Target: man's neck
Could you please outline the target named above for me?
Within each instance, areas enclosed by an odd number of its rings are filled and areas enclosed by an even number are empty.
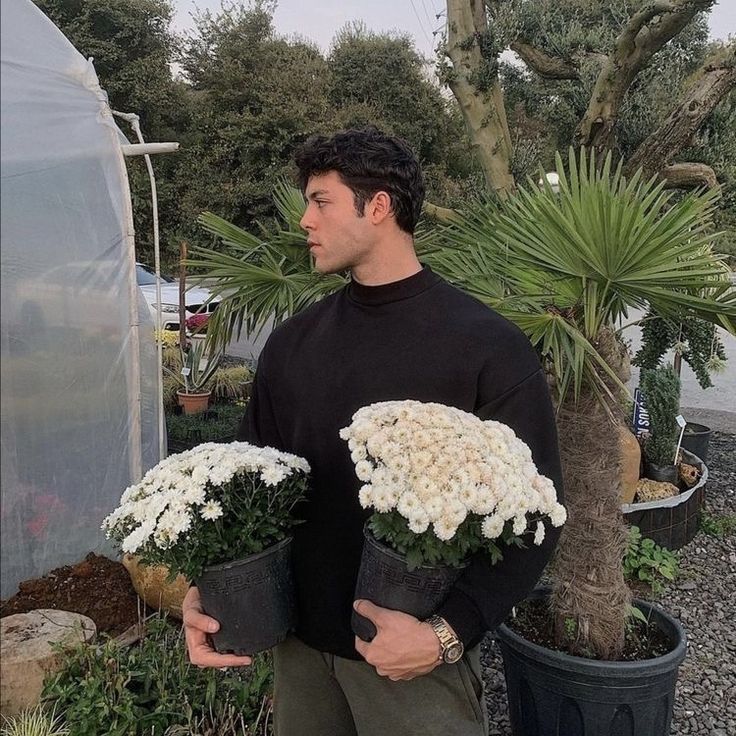
[[[366,286],[376,286],[395,282],[409,277],[421,271],[422,267],[414,250],[413,239],[409,238],[403,243],[393,243],[386,247],[376,249],[369,260],[355,266],[351,269],[352,280]]]

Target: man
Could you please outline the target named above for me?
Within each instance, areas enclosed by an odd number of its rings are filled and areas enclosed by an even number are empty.
[[[382,400],[411,399],[443,403],[506,423],[529,444],[538,469],[562,489],[555,423],[544,373],[528,340],[518,329],[481,303],[452,287],[417,260],[412,236],[422,207],[424,187],[418,163],[405,142],[370,128],[310,139],[295,158],[308,205],[301,222],[316,269],[323,274],[350,271],[352,280],[345,288],[295,315],[272,333],[260,357],[252,395],[237,438],[303,455],[313,468],[313,488],[300,513],[305,523],[296,528],[293,557],[299,612],[297,633],[274,649],[276,736],[480,735],[487,732],[478,647],[485,632],[496,627],[535,584],[558,538],[552,529],[542,547],[508,548],[497,566],[484,557],[474,558],[435,617],[427,622],[353,598],[367,513],[358,505],[358,483],[347,445],[337,435],[358,408]],[[205,638],[218,624],[200,612],[198,591],[192,587],[184,603],[186,635],[191,661],[202,666],[229,666],[250,663],[248,658],[214,653]],[[352,607],[374,622],[378,633],[369,644],[356,638],[349,627]],[[466,653],[455,663],[460,644]]]

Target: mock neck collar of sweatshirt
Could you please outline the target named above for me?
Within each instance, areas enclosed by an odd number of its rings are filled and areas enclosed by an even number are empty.
[[[397,281],[379,285],[365,285],[355,281],[350,282],[347,289],[347,294],[352,301],[366,305],[379,305],[397,301],[416,296],[439,282],[440,278],[427,266],[423,265],[422,270],[406,278]]]

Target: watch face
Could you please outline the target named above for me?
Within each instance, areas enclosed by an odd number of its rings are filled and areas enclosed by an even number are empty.
[[[453,664],[460,660],[463,654],[464,648],[461,642],[456,644],[453,644],[446,649],[444,653],[444,659],[445,663],[449,664]]]

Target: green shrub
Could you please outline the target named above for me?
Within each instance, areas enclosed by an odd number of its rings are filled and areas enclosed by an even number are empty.
[[[649,436],[645,439],[644,450],[647,460],[651,463],[661,465],[673,465],[678,433],[676,417],[679,412],[680,390],[680,380],[672,366],[662,366],[654,369],[642,369],[640,381],[646,408],[649,414],[650,428]]]
[[[197,444],[204,442],[223,441],[232,441],[245,410],[243,406],[235,404],[218,404],[206,412],[192,415],[178,414],[167,415],[166,419],[168,436],[170,440],[182,442],[193,442]]]
[[[664,587],[664,581],[673,581],[678,571],[678,560],[676,555],[671,551],[658,545],[651,539],[643,537],[638,527],[634,526],[630,528],[628,547],[623,562],[625,578],[642,581],[648,584],[654,593],[660,593]]]
[[[256,655],[252,666],[245,668],[230,668],[225,671],[191,665],[188,661],[180,626],[174,627],[163,617],[156,616],[146,621],[146,634],[139,643],[125,647],[110,639],[97,646],[81,645],[67,654],[63,669],[44,683],[43,697],[63,716],[71,736],[163,736],[168,728],[168,733],[228,736],[264,734],[263,722],[272,691],[272,665],[268,655]]]

